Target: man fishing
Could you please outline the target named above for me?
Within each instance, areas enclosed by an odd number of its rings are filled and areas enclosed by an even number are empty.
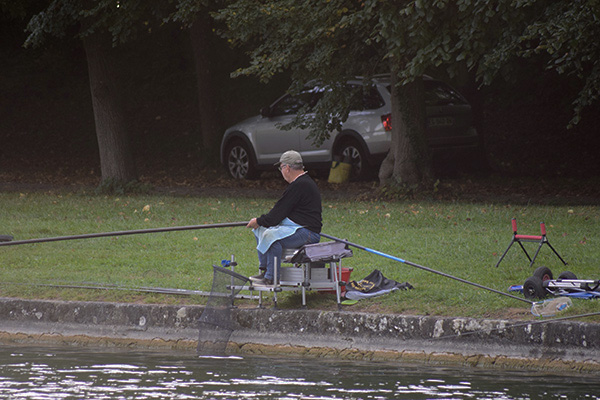
[[[319,243],[322,224],[322,208],[320,192],[316,184],[304,169],[303,161],[301,155],[292,149],[282,154],[278,163],[276,163],[283,177],[289,184],[280,198],[269,212],[249,221],[247,227],[252,228],[258,243],[257,248],[260,274],[250,277],[254,285],[272,285],[274,281],[274,272],[276,267],[279,276],[280,266],[283,252],[283,248],[298,248],[306,244]]]

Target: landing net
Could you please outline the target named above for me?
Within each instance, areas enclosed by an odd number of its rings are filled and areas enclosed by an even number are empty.
[[[535,316],[548,317],[556,315],[557,313],[566,309],[572,306],[572,301],[567,297],[559,297],[535,303],[532,304],[531,313]]]
[[[213,265],[214,274],[212,288],[208,301],[199,321],[199,335],[197,351],[199,355],[209,355],[216,356],[224,354],[231,335],[235,327],[231,317],[231,311],[233,307],[233,301],[235,297],[249,280],[248,278],[222,267]]]

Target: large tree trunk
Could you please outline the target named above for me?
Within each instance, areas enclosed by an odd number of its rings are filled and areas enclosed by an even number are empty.
[[[102,181],[112,181],[116,183],[126,183],[137,179],[137,173],[132,153],[120,99],[120,94],[116,83],[117,75],[113,60],[115,51],[111,45],[111,38],[109,34],[96,33],[86,37],[83,41],[87,57],[90,84],[96,131],[99,148]]]
[[[211,19],[203,15],[198,15],[190,29],[190,35],[194,58],[198,92],[199,120],[202,148],[202,154],[218,157],[218,152],[221,134],[220,135],[219,112],[216,91],[214,87],[214,78],[211,68],[211,58],[216,55],[211,51],[210,40],[212,34],[211,23]],[[215,160],[204,160],[206,162]]]
[[[392,137],[390,150],[383,162],[379,172],[380,185],[398,185],[405,186],[426,185],[432,178],[431,158],[427,142],[425,130],[425,110],[423,81],[418,79],[404,86],[397,86],[396,72],[392,72]]]

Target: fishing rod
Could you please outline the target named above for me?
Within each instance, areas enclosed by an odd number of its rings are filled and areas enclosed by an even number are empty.
[[[0,242],[0,246],[9,246],[25,244],[41,243],[59,241],[85,239],[92,238],[118,236],[166,232],[175,231],[194,230],[216,228],[221,228],[242,226],[246,226],[248,222],[233,222],[229,223],[221,223],[197,225],[170,227],[144,229],[96,233],[75,235],[56,237],[42,238],[22,240]]]
[[[229,223],[221,223],[185,226],[154,228],[135,230],[119,231],[85,234],[65,236],[12,241],[12,236],[6,235],[0,235],[0,246],[12,246],[17,245],[83,239],[105,237],[166,232],[176,231],[193,230],[246,226],[248,222],[233,222]],[[32,283],[28,285],[58,288],[88,289],[97,290],[118,290],[181,295],[194,295],[207,296],[211,293],[195,290],[180,289],[174,288],[150,287],[128,287],[116,285],[108,285],[103,286],[88,284],[40,284]],[[255,298],[237,295],[238,298]],[[5,284],[10,282],[0,282],[0,284]]]
[[[85,283],[73,283],[53,284],[10,282],[0,282],[0,284],[22,285],[44,287],[63,289],[78,289],[101,290],[117,290],[139,292],[152,293],[159,294],[201,296],[210,296],[229,297],[230,295],[209,292],[197,290],[173,288],[153,287],[132,287],[117,285],[105,285]],[[237,294],[235,297],[239,299],[256,299],[258,296],[244,295]]]
[[[373,254],[394,260],[410,266],[414,267],[433,273],[467,284],[486,290],[505,296],[533,305],[536,302],[502,292],[498,290],[491,288],[448,274],[399,258],[355,243],[326,234],[320,233],[321,236],[346,244],[346,245],[355,247]]]

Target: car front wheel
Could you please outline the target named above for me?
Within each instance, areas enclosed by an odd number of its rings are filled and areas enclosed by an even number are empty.
[[[252,157],[248,145],[240,141],[235,141],[227,147],[226,156],[226,166],[229,173],[234,179],[251,179],[257,177],[257,172],[252,160]]]

